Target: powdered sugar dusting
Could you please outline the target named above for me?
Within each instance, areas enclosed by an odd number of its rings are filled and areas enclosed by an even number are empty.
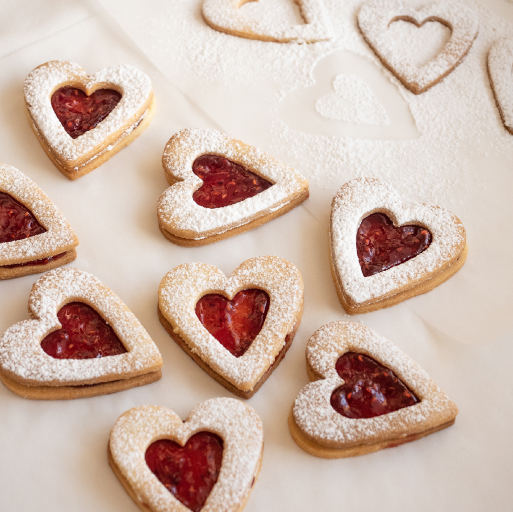
[[[307,344],[306,354],[308,365],[323,379],[306,385],[296,398],[293,409],[294,420],[303,433],[322,445],[339,448],[378,442],[384,439],[400,437],[420,432],[452,420],[457,414],[457,407],[420,367],[388,340],[363,325],[351,322],[333,322],[322,327],[314,334]],[[381,416],[365,419],[349,419],[336,412],[330,404],[331,393],[344,382],[338,375],[335,368],[336,360],[347,351],[354,351],[368,355],[392,370],[421,399],[419,403]]]
[[[26,385],[44,385],[49,386],[90,384],[127,378],[158,370],[162,365],[162,359],[156,346],[140,323],[119,297],[92,275],[75,268],[59,268],[51,271],[42,276],[34,285],[29,300],[29,311],[33,319],[18,323],[7,330],[0,340],[0,369],[12,378],[22,382]],[[83,302],[93,307],[114,330],[128,352],[120,355],[94,359],[78,360],[54,359],[42,350],[41,342],[46,335],[61,328],[57,318],[57,313],[62,306],[73,301]]]
[[[187,129],[179,132],[172,137],[166,146],[163,156],[164,169],[171,179],[180,181],[165,191],[159,199],[158,208],[159,220],[164,229],[178,236],[195,239],[200,239],[219,232],[220,229],[224,231],[246,224],[254,218],[263,216],[269,213],[269,209],[279,209],[308,190],[308,181],[294,170],[258,149],[231,138],[215,130],[201,129]],[[273,186],[254,196],[238,203],[221,208],[205,209],[193,201],[193,194],[204,182],[192,172],[192,166],[197,157],[206,154],[213,154],[223,156],[272,182]]]
[[[44,258],[49,256],[53,256],[70,250],[78,245],[78,238],[62,214],[38,186],[19,170],[6,164],[0,164],[0,191],[7,193],[17,200],[30,210],[47,232],[24,239],[0,244],[0,267]]]
[[[303,284],[301,276],[296,267],[286,260],[271,256],[263,256],[250,259],[241,264],[228,279],[215,267],[201,263],[188,263],[171,270],[162,280],[159,290],[159,304],[160,310],[179,336],[184,340],[192,351],[197,354],[214,370],[241,390],[251,390],[274,361],[285,343],[285,337],[293,330],[302,309],[303,301]],[[233,355],[207,331],[195,314],[196,303],[202,296],[211,293],[221,293],[231,299],[240,291],[248,288],[257,288],[266,291],[270,298],[270,304],[266,319],[260,332],[244,355],[238,358]]]
[[[218,434],[223,440],[223,455],[221,469],[218,480],[203,507],[201,512],[238,512],[250,491],[259,467],[263,446],[263,427],[260,419],[252,408],[235,399],[227,398],[215,398],[197,405],[184,423],[174,412],[163,407],[147,405],[129,410],[118,419],[111,433],[109,446],[114,461],[134,492],[140,502],[149,504],[153,512],[191,512],[173,496],[151,471],[145,461],[145,453],[150,444],[156,440],[169,438],[183,445],[197,432],[206,431]]]
[[[379,300],[396,293],[402,288],[413,285],[430,273],[437,273],[451,260],[461,253],[465,245],[465,230],[457,218],[450,212],[437,206],[414,203],[403,203],[398,193],[390,186],[376,179],[359,178],[346,183],[339,191],[333,201],[330,227],[332,258],[339,282],[345,292],[358,304]],[[368,277],[363,277],[356,250],[356,236],[361,220],[371,213],[380,211],[390,216],[396,226],[407,224],[415,224],[425,226],[432,233],[432,241],[428,248],[416,257],[396,266]]]
[[[35,69],[28,75],[24,86],[26,106],[37,130],[47,143],[49,148],[58,160],[69,168],[80,166],[95,153],[103,149],[103,144],[108,145],[107,139],[139,120],[144,111],[148,108],[152,95],[152,88],[150,78],[141,71],[131,65],[121,65],[101,70],[94,75],[88,76],[78,64],[66,61],[51,61]],[[98,88],[112,87],[122,93],[122,98],[109,115],[94,128],[74,139],[66,132],[54,112],[51,103],[51,95],[60,87],[68,84],[73,86],[83,88],[88,95]]]
[[[497,41],[491,49],[488,58],[488,70],[492,87],[502,120],[506,128],[513,134],[513,38],[504,38]]]

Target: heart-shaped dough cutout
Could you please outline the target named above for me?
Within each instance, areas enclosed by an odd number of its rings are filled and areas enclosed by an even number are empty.
[[[35,183],[17,169],[6,164],[0,164],[0,191],[6,194],[30,211],[37,221],[46,231],[30,237],[0,244],[0,280],[13,278],[31,274],[44,272],[73,261],[76,257],[76,252],[75,248],[79,242],[76,235],[62,214],[53,203]]]
[[[206,22],[214,29],[231,35],[245,38],[284,43],[288,42],[309,43],[329,40],[332,36],[332,30],[322,2],[318,0],[291,0],[297,4],[306,23],[302,25],[293,25],[284,28],[277,24],[269,24],[253,19],[245,14],[240,8],[246,3],[259,0],[204,0],[202,12]]]
[[[488,71],[491,85],[499,112],[504,125],[509,132],[513,134],[513,81],[512,77],[513,59],[513,38],[503,38],[494,43],[488,55]]]
[[[293,438],[302,449],[316,456],[327,458],[349,457],[369,453],[415,440],[445,428],[453,424],[458,411],[457,407],[420,367],[388,340],[363,325],[351,322],[334,322],[325,325],[315,332],[306,347],[307,368],[310,380],[315,381],[304,387],[295,400],[289,420],[289,426]],[[330,401],[333,392],[344,383],[335,368],[339,357],[348,352],[353,352],[370,357],[393,372],[418,398],[419,402],[379,416],[357,419],[346,417],[335,410]]]
[[[114,392],[149,383],[159,379],[161,375],[162,359],[157,347],[139,321],[118,296],[92,275],[76,268],[64,268],[50,271],[39,279],[33,286],[29,300],[29,310],[32,320],[22,321],[9,328],[0,340],[0,380],[12,391],[27,398],[40,399],[67,399],[93,396]],[[64,306],[73,302],[82,302],[93,308],[112,328],[127,351],[120,355],[88,359],[54,359],[41,348],[41,342],[46,336],[62,327],[57,318],[58,311]]]
[[[251,229],[271,220],[289,211],[308,198],[308,181],[293,169],[263,152],[238,140],[230,138],[218,131],[205,129],[187,129],[179,132],[172,137],[167,144],[163,156],[163,164],[167,180],[172,186],[165,191],[159,199],[158,208],[159,227],[166,238],[179,245],[192,246],[208,244]],[[203,186],[203,181],[192,171],[194,162],[204,155],[219,155],[270,182],[272,186],[261,192],[235,204],[218,208],[206,208],[199,205],[193,198],[194,193]]]
[[[250,398],[260,387],[284,356],[292,341],[301,319],[303,306],[303,284],[301,276],[296,267],[286,260],[271,256],[263,256],[250,259],[242,263],[229,278],[214,266],[201,263],[190,263],[181,265],[170,271],[161,282],[159,290],[159,318],[171,336],[198,365],[230,391],[243,398]],[[270,305],[262,328],[245,353],[237,358],[207,331],[196,314],[196,305],[202,296],[213,293],[222,294],[231,300],[240,290],[261,289],[270,296]]]
[[[31,126],[42,146],[52,161],[61,172],[70,179],[74,180],[96,168],[136,138],[148,125],[154,110],[154,99],[150,77],[131,65],[121,65],[101,70],[91,77],[77,64],[66,61],[50,61],[36,68],[28,76],[24,85],[26,107]],[[66,131],[54,111],[52,104],[52,98],[55,92],[62,87],[71,87],[80,89],[88,95],[100,89],[113,89],[121,94],[121,99],[107,117],[93,128],[76,138],[72,138]]]
[[[134,408],[124,413],[117,421],[110,435],[108,450],[110,466],[134,502],[143,510],[153,512],[191,512],[159,480],[147,465],[145,457],[147,450],[156,440],[169,439],[183,446],[194,435],[200,432],[208,432],[218,435],[223,441],[222,465],[218,478],[200,512],[238,512],[243,509],[259,473],[263,449],[263,427],[260,419],[252,408],[235,399],[225,398],[214,398],[201,403],[193,409],[185,422],[168,408],[150,405]]]
[[[362,34],[369,45],[387,68],[402,82],[404,86],[416,94],[423,93],[436,84],[453,71],[464,59],[478,34],[479,22],[477,14],[474,10],[460,3],[448,2],[437,2],[418,9],[403,0],[373,0],[363,5],[358,14],[358,25]],[[417,67],[406,59],[388,31],[390,24],[400,20],[410,22],[420,27],[427,22],[434,21],[446,25],[452,32],[450,40],[442,51],[433,59],[421,67]]]
[[[466,232],[458,218],[448,211],[438,206],[403,202],[397,192],[390,186],[376,179],[360,178],[346,183],[339,191],[333,200],[330,224],[331,244],[330,256],[333,276],[340,301],[349,314],[363,313],[390,306],[412,297],[429,291],[448,279],[458,271],[464,263],[467,255]],[[391,219],[395,226],[412,225],[424,226],[431,233],[432,241],[425,250],[413,258],[389,269],[367,277],[363,275],[358,256],[356,243],[358,230],[363,219],[375,212],[382,212]]]

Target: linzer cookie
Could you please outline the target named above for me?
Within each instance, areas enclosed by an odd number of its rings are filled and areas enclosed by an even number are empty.
[[[151,82],[148,76],[133,66],[121,65],[104,69],[89,77],[78,64],[65,61],[50,61],[36,68],[28,76],[24,85],[26,107],[31,127],[48,156],[60,171],[71,180],[77,179],[99,166],[135,139],[148,126],[154,110],[154,98]]]
[[[151,338],[133,314],[113,292],[92,275],[74,268],[55,269],[41,277],[33,286],[29,300],[29,312],[32,319],[15,324],[0,339],[0,380],[13,392],[26,398],[37,399],[67,399],[87,397],[111,393],[154,382],[161,377],[162,358]]]
[[[166,238],[179,245],[190,246],[204,245],[254,228],[287,212],[307,199],[309,193],[307,180],[293,169],[261,151],[214,130],[200,129],[186,129],[177,133],[168,141],[163,156],[163,167],[170,186],[159,199],[158,208],[159,227]]]
[[[513,55],[513,38],[503,38],[494,43],[488,55],[488,71],[491,85],[501,118],[506,129],[513,134],[513,98],[512,81]]]
[[[404,202],[392,187],[376,179],[360,178],[346,183],[339,191],[333,200],[330,224],[331,248],[330,253],[332,273],[340,301],[349,314],[364,313],[390,306],[433,289],[447,280],[463,266],[467,255],[466,232],[458,218],[448,211],[438,206]]]
[[[308,374],[311,381],[296,397],[289,419],[289,425],[292,437],[302,449],[316,456],[326,458],[337,458],[361,455],[411,442],[448,427],[454,423],[458,410],[456,406],[420,367],[389,341],[363,325],[351,322],[334,322],[321,327],[308,342],[306,352]]]
[[[303,284],[301,276],[296,267],[286,260],[271,256],[263,256],[250,259],[241,264],[228,279],[217,267],[201,263],[190,263],[181,265],[170,271],[161,282],[159,290],[159,318],[170,335],[185,352],[204,370],[228,390],[243,398],[250,398],[260,387],[280,363],[293,340],[301,319],[303,306]]]
[[[71,227],[61,213],[38,186],[17,169],[6,164],[0,164],[0,280],[9,279],[42,272],[64,265],[76,259],[76,247],[79,242]]]
[[[478,33],[479,23],[477,13],[472,9],[458,2],[442,1],[428,4],[418,9],[409,2],[402,0],[373,0],[363,5],[358,14],[358,25],[363,36],[369,45],[387,68],[402,82],[404,86],[416,94],[423,93],[436,84],[453,71],[463,60],[469,51]],[[393,39],[388,30],[392,23],[399,20],[414,23],[418,28],[428,22],[439,22],[448,27],[451,31],[450,39],[442,51],[432,60],[420,67],[406,59],[399,44]]]
[[[205,21],[214,29],[231,35],[245,38],[284,43],[290,42],[305,43],[311,43],[329,40],[332,36],[332,30],[323,3],[319,0],[295,0],[306,24],[284,26],[278,22],[274,23],[267,23],[251,18],[240,8],[248,1],[218,0],[204,0],[202,11]]]
[[[200,404],[193,409],[185,422],[171,410],[163,407],[147,405],[129,410],[118,419],[110,435],[108,454],[111,467],[127,492],[140,509],[146,512],[200,512],[240,512],[244,508],[259,473],[263,449],[263,427],[260,419],[252,408],[235,399],[225,398],[214,398]]]

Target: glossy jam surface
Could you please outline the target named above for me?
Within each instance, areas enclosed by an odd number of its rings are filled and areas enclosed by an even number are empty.
[[[113,356],[126,353],[125,348],[113,330],[95,310],[86,304],[79,302],[73,302],[66,305],[59,310],[57,317],[62,326],[60,330],[53,332],[44,338],[41,344],[42,349],[50,356],[59,359],[86,359]]]
[[[65,256],[67,254],[65,253],[61,253],[56,255],[41,259],[18,264],[11,265],[7,265],[0,268],[15,268],[27,266],[32,266],[45,265],[52,261],[58,260]]]
[[[173,441],[165,439],[153,442],[148,448],[145,455],[147,465],[160,481],[179,501],[193,512],[197,512],[201,510],[217,480],[221,469],[223,448],[223,441],[218,435],[208,432],[199,432],[190,438],[184,447]]]
[[[331,396],[331,406],[340,414],[349,418],[371,418],[392,412],[415,404],[420,401],[414,393],[389,369],[382,365],[372,358],[366,355],[353,352],[347,352],[337,359],[336,370],[345,383],[334,391]]]
[[[241,166],[223,157],[214,155],[203,155],[195,160],[192,170],[203,181],[203,185],[193,194],[194,201],[201,206],[209,209],[225,207],[239,202],[256,195],[271,187],[271,183]]]
[[[46,229],[39,223],[35,217],[27,208],[12,197],[4,192],[0,192],[0,243],[10,242],[20,240],[46,232]]]
[[[196,315],[209,332],[227,349],[236,357],[242,356],[247,350],[262,328],[269,308],[270,299],[266,292],[258,289],[249,289],[238,292],[231,301],[219,294],[209,294],[202,297],[196,305]]]
[[[405,262],[421,253],[430,245],[432,238],[431,233],[423,226],[409,225],[395,227],[389,217],[382,213],[374,213],[363,219],[357,233],[356,243],[358,256],[363,275],[367,277],[383,271]]]
[[[62,125],[68,134],[74,139],[97,126],[102,120],[106,118],[119,102],[122,96],[119,92],[109,89],[99,89],[89,96],[79,89],[71,87],[62,87],[53,94],[51,100],[52,106],[54,111]]]

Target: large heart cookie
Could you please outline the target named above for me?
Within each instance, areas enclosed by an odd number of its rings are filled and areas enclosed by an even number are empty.
[[[492,47],[488,56],[488,69],[491,85],[501,118],[507,130],[513,134],[513,82],[512,78],[513,58],[513,38],[504,38],[497,41]]]
[[[305,24],[285,27],[278,24],[265,23],[251,18],[240,9],[246,3],[259,0],[204,0],[202,13],[205,20],[211,27],[221,32],[244,38],[286,43],[287,42],[310,43],[329,40],[332,36],[331,25],[320,0],[293,0],[300,8]]]
[[[78,269],[66,268],[50,271],[39,279],[33,286],[29,300],[29,311],[32,319],[15,324],[0,339],[0,379],[12,391],[26,398],[39,399],[69,399],[107,394],[156,381],[161,377],[162,358],[157,348],[141,324],[119,297],[92,275]],[[73,329],[82,334],[82,340],[92,349],[101,348],[86,354],[73,351],[74,336]],[[75,309],[66,311],[66,321],[60,322],[58,316],[68,306],[85,305],[85,311]],[[116,337],[121,345],[120,350],[114,345]],[[92,329],[96,329],[95,333],[85,332]],[[61,339],[55,339],[56,333]]]
[[[38,186],[17,169],[6,164],[0,164],[0,280],[13,278],[47,271],[70,262],[76,259],[76,247],[79,243],[76,235],[62,214]]]
[[[333,200],[330,224],[331,242],[330,252],[332,271],[339,298],[346,311],[351,314],[363,313],[390,306],[412,297],[431,290],[448,279],[458,271],[465,262],[467,250],[465,229],[457,217],[439,206],[403,202],[397,192],[390,186],[376,179],[360,178],[346,183],[339,191]],[[390,246],[383,252],[392,262],[382,267],[387,269],[376,273],[376,261],[359,257],[358,250],[359,240],[372,248],[372,233],[368,233],[369,240],[360,240],[365,221],[376,212],[389,219],[394,226],[407,228],[401,237],[413,243],[401,245],[395,240],[384,240]],[[408,257],[399,259],[398,254],[402,251],[408,253]],[[417,225],[424,228],[430,236],[416,229]],[[386,230],[380,228],[380,234]]]
[[[249,398],[255,393],[283,358],[293,339],[300,322],[303,308],[303,284],[301,276],[296,267],[286,260],[271,256],[263,256],[250,259],[241,264],[228,279],[217,267],[200,263],[183,264],[170,271],[161,282],[159,290],[159,316],[164,326],[172,337],[194,360],[204,370],[229,390],[240,397]],[[242,354],[235,354],[210,332],[200,319],[197,308],[200,299],[208,294],[220,294],[231,300],[241,291],[254,289],[266,291],[270,299],[267,312],[261,329]]]
[[[151,82],[148,76],[133,66],[121,65],[104,69],[89,77],[78,64],[65,61],[50,61],[36,68],[28,76],[24,85],[26,107],[31,126],[43,148],[59,170],[70,179],[74,180],[93,170],[135,139],[148,125],[154,110],[154,98]],[[106,92],[98,97],[99,91]]]
[[[460,3],[443,1],[429,4],[422,8],[418,9],[403,0],[373,0],[364,4],[358,14],[358,25],[365,39],[386,67],[409,89],[416,94],[423,93],[453,71],[462,61],[470,49],[478,33],[479,23],[477,14],[474,10]],[[450,39],[442,51],[433,59],[421,67],[417,67],[402,55],[401,49],[388,32],[389,26],[394,22],[401,20],[410,22],[420,27],[427,22],[434,21],[444,24],[452,31]]]
[[[263,449],[263,427],[260,419],[254,410],[240,401],[228,398],[214,398],[200,404],[193,409],[185,422],[168,408],[150,405],[134,408],[124,413],[117,421],[111,433],[108,448],[109,462],[114,472],[134,502],[144,511],[157,512],[188,512],[192,511],[211,512],[238,512],[243,509],[259,473]],[[196,443],[196,447],[190,447],[190,441],[199,436],[217,438],[219,448],[207,442]],[[196,453],[193,462],[181,448],[183,446],[189,453],[193,448]],[[173,456],[165,458],[166,449],[165,444],[172,445]],[[152,454],[157,450],[164,454],[158,461]],[[218,468],[217,459],[222,448],[222,465]],[[199,478],[203,472],[208,478]]]
[[[363,325],[351,322],[334,322],[319,328],[308,342],[306,352],[308,374],[312,381],[297,395],[289,420],[289,426],[293,438],[302,449],[316,456],[327,458],[349,457],[368,453],[410,442],[443,429],[453,424],[458,411],[457,407],[420,367],[389,341]]]
[[[289,211],[308,198],[308,181],[293,169],[256,148],[230,138],[218,131],[205,129],[186,129],[177,133],[168,141],[163,156],[163,164],[167,180],[172,186],[163,193],[158,202],[158,218],[161,231],[166,238],[179,245],[192,246],[207,244],[252,229]],[[214,201],[212,196],[231,198],[232,202]],[[208,175],[213,173],[219,178],[207,183]],[[205,164],[201,162],[209,156]]]

